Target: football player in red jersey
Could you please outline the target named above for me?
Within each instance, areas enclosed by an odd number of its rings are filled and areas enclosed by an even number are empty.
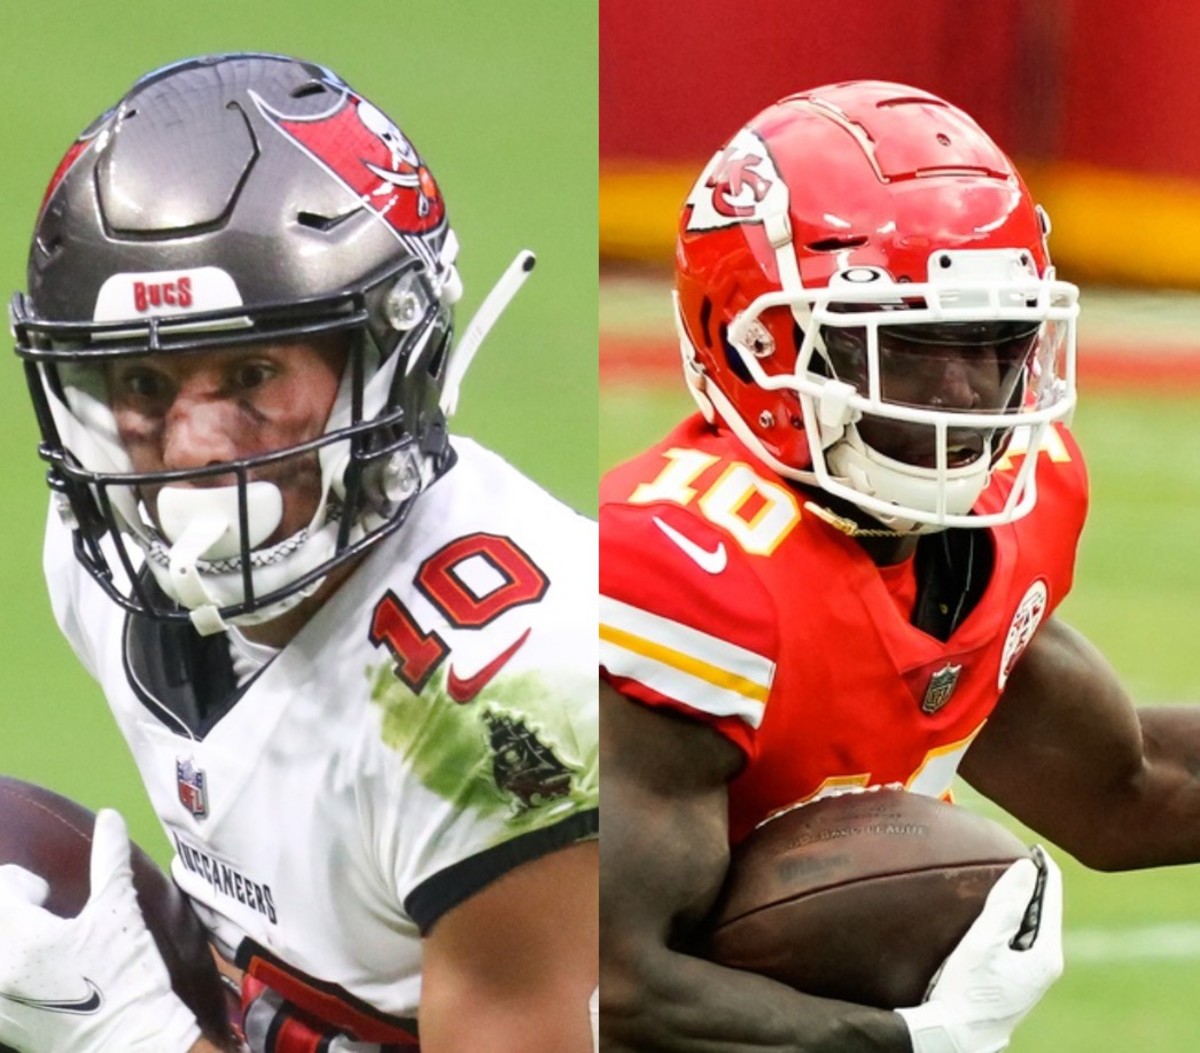
[[[601,1042],[605,1049],[973,1052],[996,1051],[1061,970],[1061,877],[1045,853],[1015,865],[997,885],[977,925],[947,961],[925,1003],[891,1012],[814,998],[758,976],[720,967],[683,951],[719,891],[732,846],[783,808],[830,793],[885,784],[946,796],[956,772],[1050,841],[1098,869],[1148,866],[1200,859],[1200,710],[1135,709],[1103,658],[1053,613],[1069,589],[1087,502],[1086,470],[1067,426],[1073,408],[1077,288],[1056,278],[1047,250],[1048,222],[1007,157],[966,113],[919,89],[873,81],[837,84],[787,97],[753,118],[713,157],[685,202],[678,230],[676,312],[686,379],[701,410],[660,443],[607,475],[601,489],[602,758],[606,823],[601,885]],[[1029,908],[1041,910],[1040,931],[1028,950],[1009,947]]]

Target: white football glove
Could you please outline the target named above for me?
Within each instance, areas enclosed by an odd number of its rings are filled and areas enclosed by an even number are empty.
[[[202,1035],[196,1019],[172,989],[168,974],[135,898],[126,824],[118,813],[104,809],[96,817],[90,865],[91,896],[77,917],[63,920],[41,908],[49,889],[43,879],[18,866],[0,866],[0,1042],[25,1053],[185,1053]]]
[[[897,1009],[909,1029],[914,1053],[994,1053],[1007,1048],[1012,1031],[1062,973],[1062,877],[1054,861],[1039,847],[1034,850],[1038,861],[1023,859],[1013,864],[991,889],[981,914],[943,964],[924,1003],[915,1007]]]

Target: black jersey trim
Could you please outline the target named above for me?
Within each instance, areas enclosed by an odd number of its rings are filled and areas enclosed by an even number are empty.
[[[226,632],[203,637],[188,623],[165,622],[131,612],[126,619],[123,635],[123,661],[127,682],[142,705],[159,721],[178,733],[183,727],[195,741],[202,741],[230,710],[267,666],[263,666],[241,688],[237,685]],[[152,576],[146,574],[146,587],[161,592]]]
[[[919,539],[915,557],[915,572],[919,586],[910,624],[945,643],[976,607],[992,578],[995,559],[994,541],[990,531],[960,528],[924,535]]]
[[[599,808],[575,814],[552,826],[530,832],[495,846],[450,866],[427,879],[414,889],[404,901],[405,910],[417,924],[422,936],[426,936],[440,917],[519,865],[541,857],[554,851],[597,836],[599,831]]]

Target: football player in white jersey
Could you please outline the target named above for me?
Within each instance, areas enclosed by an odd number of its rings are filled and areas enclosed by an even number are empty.
[[[28,293],[15,296],[10,317],[33,393],[53,495],[44,556],[55,615],[82,661],[101,684],[175,852],[171,873],[195,905],[228,974],[241,983],[246,1044],[257,1051],[402,1049],[581,1053],[595,1044],[587,1006],[596,982],[598,794],[595,651],[596,541],[593,523],[564,507],[491,452],[446,431],[463,374],[480,341],[533,263],[520,253],[458,342],[452,340],[457,244],[437,182],[401,129],[327,69],[287,57],[235,53],[182,62],[147,75],[73,145],[50,182],[30,252]],[[26,1049],[186,1051],[216,1049],[171,989],[128,891],[124,824],[102,812],[93,861],[95,903],[75,922],[48,924],[37,882],[8,868],[0,877],[6,940],[0,948],[0,1043]],[[85,979],[103,994],[95,1013],[51,1013],[30,988],[72,990]]]

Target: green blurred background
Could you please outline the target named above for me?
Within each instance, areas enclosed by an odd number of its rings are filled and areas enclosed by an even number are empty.
[[[595,0],[532,0],[374,3],[252,2],[221,0],[169,4],[154,0],[41,0],[34,4],[5,4],[0,90],[4,139],[10,146],[0,169],[0,292],[22,288],[27,245],[45,184],[75,135],[149,69],[193,54],[230,50],[262,50],[294,54],[326,64],[393,117],[420,149],[441,184],[462,249],[460,261],[466,289],[461,326],[518,249],[529,246],[540,258],[530,280],[494,330],[466,380],[454,429],[491,445],[565,501],[590,514],[594,511],[597,420],[596,374],[597,20]],[[80,669],[52,621],[41,578],[41,535],[47,504],[33,418],[15,355],[0,360],[0,446],[5,454],[4,511],[0,526],[0,772],[48,785],[92,807],[111,804],[126,813],[134,838],[162,859],[167,848],[98,690]]]

